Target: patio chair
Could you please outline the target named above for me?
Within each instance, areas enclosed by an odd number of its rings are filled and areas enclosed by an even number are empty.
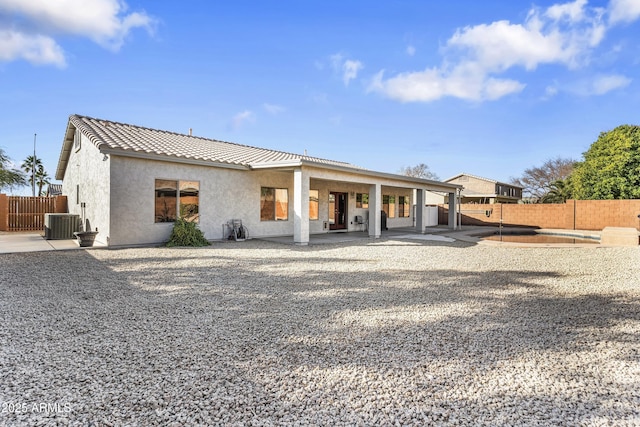
[[[360,226],[363,232],[368,231],[368,220],[363,218],[364,217],[360,215],[356,215],[354,221],[355,224]]]

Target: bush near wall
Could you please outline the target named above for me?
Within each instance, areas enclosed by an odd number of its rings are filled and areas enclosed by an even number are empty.
[[[632,227],[640,230],[640,200],[569,200],[563,204],[461,204],[462,225],[499,225],[501,219],[504,226],[523,226],[543,228],[591,230],[601,230],[607,226],[616,227]],[[439,205],[439,224],[447,225],[448,221],[448,205]]]

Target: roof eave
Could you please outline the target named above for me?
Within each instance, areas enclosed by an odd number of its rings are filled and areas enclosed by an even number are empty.
[[[250,169],[246,166],[241,164],[237,164],[218,162],[207,160],[173,156],[152,153],[111,148],[105,145],[100,147],[100,152],[107,155],[111,155],[148,160],[183,163],[187,164],[211,167],[217,167],[230,169],[245,170]]]
[[[440,190],[444,192],[454,192],[459,189],[465,188],[458,184],[453,184],[402,175],[374,171],[353,166],[330,164],[303,159],[295,159],[295,160],[276,162],[254,163],[250,165],[251,169],[267,169],[299,167],[304,166],[309,166],[338,171],[352,173],[371,177],[382,178],[393,180],[418,184],[417,187],[427,187],[436,191]]]
[[[68,120],[67,128],[65,132],[65,136],[63,140],[62,148],[57,166],[55,177],[56,180],[63,180],[73,145],[74,140],[75,126]]]

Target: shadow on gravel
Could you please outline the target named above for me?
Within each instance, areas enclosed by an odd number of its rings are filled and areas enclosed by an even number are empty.
[[[344,423],[387,424],[409,413],[416,415],[405,422],[453,423],[467,416],[469,424],[588,423],[638,419],[638,383],[623,383],[640,360],[638,328],[617,329],[616,325],[640,322],[640,299],[626,294],[568,295],[554,291],[553,284],[566,278],[554,271],[497,271],[417,270],[408,265],[373,272],[367,268],[374,260],[319,256],[263,257],[235,257],[223,250],[213,253],[159,249],[156,257],[136,257],[135,250],[95,255],[81,251],[0,256],[0,375],[0,399],[4,402],[50,402],[68,404],[71,410],[44,414],[37,411],[0,414],[0,422],[31,424],[43,420],[157,424],[180,420],[191,424],[242,423],[252,419],[274,424],[311,423],[320,413]],[[620,369],[616,376],[601,365],[611,362]]]

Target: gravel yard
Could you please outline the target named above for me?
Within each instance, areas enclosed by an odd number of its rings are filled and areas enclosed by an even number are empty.
[[[640,248],[512,248],[426,241],[385,240],[305,247],[298,247],[253,240],[240,243],[216,243],[208,248],[141,248],[114,250],[64,251],[0,255],[0,425],[255,425],[470,425],[559,425],[610,426],[640,425]]]

